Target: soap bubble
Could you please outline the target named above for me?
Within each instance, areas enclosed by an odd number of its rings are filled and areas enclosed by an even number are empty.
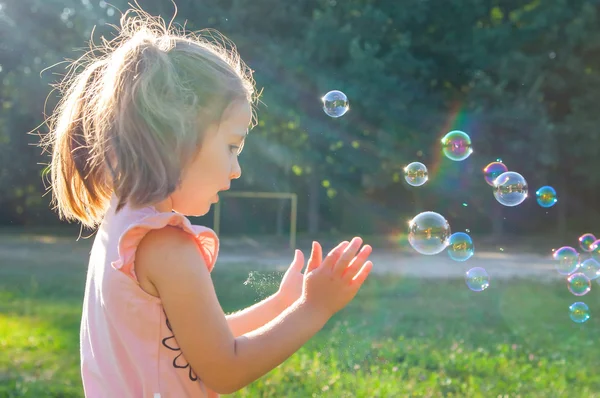
[[[449,238],[451,234],[450,230],[450,226],[447,220],[439,214],[434,212],[429,211],[418,214],[409,223],[409,231],[408,240],[411,246],[419,253],[427,255],[432,255],[440,253],[447,247]]]
[[[505,172],[499,176],[494,180],[493,191],[494,195],[498,202],[505,206],[516,206],[522,203],[527,198],[528,188],[527,183],[523,176],[515,172]]]
[[[474,253],[474,247],[473,242],[471,238],[468,234],[462,232],[458,232],[451,235],[449,239],[449,243],[447,251],[451,259],[458,261],[465,261],[472,257]]]
[[[457,129],[446,134],[441,140],[444,154],[449,159],[455,161],[462,161],[469,157],[472,152],[473,152],[470,137],[465,133]]]
[[[557,201],[556,192],[553,187],[547,186],[543,186],[536,191],[536,196],[538,204],[542,207],[547,208],[552,207]]]
[[[569,291],[573,294],[577,296],[582,296],[588,293],[591,289],[591,284],[590,279],[586,277],[582,272],[578,272],[571,275],[567,278],[568,286]]]
[[[579,253],[573,248],[568,246],[564,246],[556,250],[553,254],[554,264],[557,271],[562,275],[568,275],[574,272],[578,268],[579,262]]]
[[[593,258],[589,258],[581,263],[578,273],[579,272],[583,273],[588,279],[592,280],[597,279],[600,275],[600,263]]]
[[[488,274],[484,268],[479,267],[475,267],[467,271],[465,275],[465,279],[466,283],[470,290],[478,292],[485,290],[489,287],[490,278]]]
[[[600,263],[600,239],[596,240],[590,245],[591,250],[590,255],[591,253],[591,258],[593,258]]]
[[[426,167],[423,163],[417,162],[413,162],[404,168],[405,178],[406,182],[410,185],[415,187],[423,185],[428,179],[428,172]]]
[[[323,109],[326,114],[331,117],[336,118],[343,116],[349,109],[349,104],[347,96],[343,92],[336,90],[334,90],[327,93],[322,99],[323,105]]]
[[[569,308],[569,315],[572,320],[577,323],[583,323],[587,321],[590,317],[590,313],[589,308],[585,303],[581,302],[574,302]]]
[[[488,185],[493,186],[494,180],[500,175],[508,171],[507,166],[503,163],[499,161],[495,161],[497,162],[492,162],[487,165],[483,170],[485,180]]]
[[[597,239],[596,239],[594,235],[590,233],[586,233],[579,237],[580,246],[583,251],[587,252],[591,252],[594,250],[593,246]]]

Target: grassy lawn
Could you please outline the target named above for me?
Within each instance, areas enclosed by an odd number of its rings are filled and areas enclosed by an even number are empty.
[[[450,397],[600,397],[600,285],[594,282],[591,292],[580,298],[571,295],[564,284],[544,284],[531,280],[493,280],[489,289],[481,293],[470,292],[462,280],[433,281],[372,275],[351,306],[336,315],[316,337],[280,367],[233,396],[246,397],[268,396],[287,397]],[[14,255],[7,255],[6,244],[0,262],[0,397],[82,397],[79,372],[78,341],[80,311],[86,269],[58,253],[64,252],[59,243],[46,242],[43,256],[14,251]],[[226,311],[233,311],[261,299],[276,289],[279,275],[255,272],[245,286],[251,269],[243,265],[216,268],[214,275],[217,292]],[[593,317],[583,325],[573,323],[568,316],[568,306],[575,301],[585,301],[590,307]],[[85,263],[86,250],[81,250],[81,264]]]

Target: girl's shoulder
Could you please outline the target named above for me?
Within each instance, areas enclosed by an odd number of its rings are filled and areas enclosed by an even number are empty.
[[[112,231],[120,234],[117,245],[118,259],[112,262],[113,267],[139,283],[134,266],[135,255],[142,240],[152,231],[162,230],[166,227],[175,228],[188,235],[194,240],[200,250],[208,268],[212,270],[217,259],[219,248],[219,239],[213,230],[207,227],[193,224],[185,215],[174,212],[159,212],[153,207],[135,209],[125,206],[117,213],[112,215],[120,226]]]

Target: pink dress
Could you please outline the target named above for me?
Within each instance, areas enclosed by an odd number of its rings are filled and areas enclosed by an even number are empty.
[[[148,231],[169,225],[179,227],[193,237],[201,250],[210,271],[214,267],[220,243],[214,232],[206,227],[192,225],[186,217],[175,212],[161,213],[151,207],[140,209],[132,209],[126,206],[115,215],[117,200],[113,195],[109,209],[97,232],[91,252],[87,276],[80,333],[81,372],[85,396],[89,398],[115,397],[124,398],[218,397],[216,393],[209,391],[191,368],[180,350],[162,306],[160,299],[145,292],[139,285],[134,268],[134,263],[137,246]]]

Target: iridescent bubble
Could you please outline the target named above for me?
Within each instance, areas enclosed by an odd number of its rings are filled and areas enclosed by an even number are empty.
[[[437,213],[428,211],[419,214],[412,219],[409,223],[409,231],[408,240],[411,246],[418,252],[422,254],[429,255],[438,254],[446,248],[451,234],[449,222],[444,217]]]
[[[554,264],[557,271],[562,275],[568,275],[574,272],[578,268],[579,262],[579,254],[574,248],[567,246],[557,249],[553,254]]]
[[[551,207],[557,202],[556,192],[553,187],[547,186],[543,186],[536,191],[536,195],[537,203],[542,207],[546,208]]]
[[[590,279],[586,277],[582,272],[578,272],[572,274],[567,278],[568,288],[571,293],[577,296],[582,296],[586,294],[590,291],[591,287],[591,283]]]
[[[336,118],[343,116],[349,109],[349,102],[347,97],[342,91],[334,90],[329,92],[322,98],[323,104],[323,109],[326,114],[331,117]]]
[[[508,171],[507,167],[503,162],[495,161],[497,162],[492,162],[487,165],[483,170],[485,180],[488,185],[493,186],[494,180],[499,176],[504,173]]]
[[[447,252],[451,259],[458,261],[465,261],[472,257],[474,253],[474,247],[473,242],[471,238],[468,234],[462,232],[458,232],[451,235],[449,239],[449,243]]]
[[[590,317],[590,312],[589,308],[585,303],[581,302],[574,302],[569,308],[569,315],[572,320],[577,323],[583,323],[587,321]]]
[[[454,161],[462,161],[469,157],[472,152],[473,152],[470,137],[465,133],[457,129],[446,134],[441,140],[443,151],[446,157]]]
[[[506,172],[495,178],[493,186],[493,192],[495,197],[498,202],[505,206],[516,206],[522,203],[527,198],[528,186],[526,181],[523,176],[515,172]]]
[[[591,250],[590,255],[590,257],[594,259],[600,263],[600,239],[595,241],[590,245]]]
[[[428,179],[428,172],[426,167],[423,163],[417,162],[412,162],[404,168],[405,178],[406,182],[410,185],[415,187],[423,185]]]
[[[600,263],[593,258],[589,258],[581,263],[580,267],[578,272],[583,273],[588,279],[592,280],[597,279],[600,275]]]
[[[466,283],[470,290],[478,292],[482,291],[489,287],[490,278],[486,270],[480,267],[476,267],[467,271],[465,275],[465,279]]]
[[[579,237],[580,246],[583,251],[587,252],[591,252],[594,250],[593,247],[594,242],[597,240],[594,235],[590,233],[586,233]]]

